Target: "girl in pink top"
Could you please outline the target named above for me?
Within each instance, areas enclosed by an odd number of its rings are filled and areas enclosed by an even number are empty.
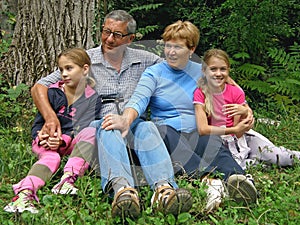
[[[197,126],[198,132],[202,135],[215,134],[220,135],[241,167],[245,168],[245,162],[250,150],[243,135],[247,130],[248,126],[246,125],[250,122],[247,118],[248,113],[248,109],[245,105],[245,94],[241,88],[227,83],[229,75],[230,64],[228,55],[224,51],[217,49],[211,49],[206,52],[204,56],[203,71],[205,75],[199,79],[198,84],[199,88],[196,89],[194,93],[194,100]]]
[[[234,157],[244,170],[247,164],[254,164],[261,162],[283,166],[288,166],[293,165],[295,157],[300,159],[300,152],[287,149],[281,146],[277,147],[272,142],[262,135],[252,130],[247,130],[249,121],[247,117],[248,110],[252,110],[247,105],[245,99],[245,95],[243,91],[240,87],[231,85],[226,82],[229,77],[230,64],[228,55],[224,51],[217,49],[211,49],[204,54],[203,63],[203,71],[205,75],[199,79],[198,84],[199,88],[194,91],[194,101],[197,125],[197,128],[200,135],[215,134],[220,135],[228,146]]]

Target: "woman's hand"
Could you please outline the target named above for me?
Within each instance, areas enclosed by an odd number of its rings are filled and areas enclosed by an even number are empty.
[[[103,117],[102,129],[109,130],[114,130],[112,129],[119,130],[121,131],[122,137],[125,137],[127,135],[130,128],[130,126],[126,116],[122,115],[113,114],[109,114]]]

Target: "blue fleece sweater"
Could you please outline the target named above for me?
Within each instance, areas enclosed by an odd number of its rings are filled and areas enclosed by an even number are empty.
[[[149,67],[145,70],[131,98],[125,108],[134,108],[140,116],[146,111],[148,104],[151,112],[151,120],[160,126],[162,124],[171,126],[177,130],[188,133],[196,129],[196,125],[193,101],[193,93],[197,86],[197,82],[202,74],[201,70],[202,68],[201,64],[195,62],[189,61],[185,68],[182,70],[176,70],[172,68],[165,61]]]

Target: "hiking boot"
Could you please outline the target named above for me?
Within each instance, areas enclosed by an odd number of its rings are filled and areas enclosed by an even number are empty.
[[[251,175],[234,174],[229,177],[227,183],[227,187],[229,195],[232,199],[239,203],[241,202],[245,204],[256,203],[257,199],[257,191],[254,185],[254,182]]]
[[[76,175],[72,175],[67,173],[63,175],[59,183],[54,186],[51,191],[55,194],[63,194],[63,195],[67,194],[76,195],[78,190],[74,185],[75,180],[76,182],[77,177]]]
[[[207,189],[206,191],[207,195],[207,203],[205,209],[208,213],[215,209],[217,209],[220,205],[222,201],[223,197],[225,197],[225,189],[222,180],[218,179],[208,178],[204,178],[202,181],[202,183],[206,184],[208,188]]]
[[[182,188],[176,189],[175,189],[170,186],[164,185],[166,186],[161,186],[156,189],[151,199],[151,206],[153,207],[157,207],[157,210],[165,214],[170,214],[177,215],[183,212],[185,212],[189,211],[192,206],[193,202],[192,196],[190,192],[187,190]]]
[[[23,190],[25,191],[22,191],[15,196],[9,204],[4,207],[4,211],[9,212],[13,212],[13,213],[17,212],[21,213],[25,211],[28,211],[34,214],[38,213],[39,212],[36,208],[33,203],[36,201],[34,196],[31,191],[27,190]]]
[[[120,216],[123,219],[127,217],[136,218],[139,216],[140,212],[140,207],[138,195],[137,191],[134,188],[130,187],[123,187],[115,194],[114,199],[112,205],[112,217]]]

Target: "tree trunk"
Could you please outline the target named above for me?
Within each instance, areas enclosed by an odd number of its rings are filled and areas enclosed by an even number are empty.
[[[96,33],[94,25],[95,15],[95,10],[99,10],[100,0],[89,1],[71,0],[23,0],[18,2],[18,6],[16,22],[12,43],[7,53],[2,57],[0,67],[0,72],[6,80],[10,87],[23,83],[31,86],[41,77],[46,75],[55,69],[56,65],[56,57],[63,49],[71,47],[77,47],[90,48],[94,46],[94,41],[98,42],[99,35],[93,39],[92,35]]]

